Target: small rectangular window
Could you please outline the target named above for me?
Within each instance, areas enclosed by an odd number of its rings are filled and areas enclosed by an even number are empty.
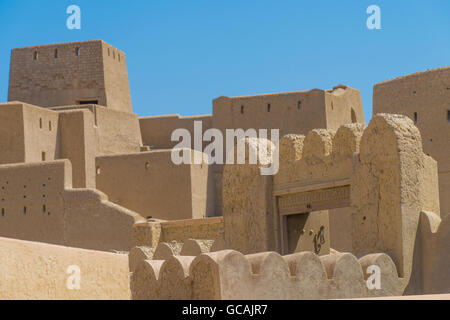
[[[86,100],[84,101],[79,101],[79,104],[82,105],[94,104],[98,105],[98,100]]]

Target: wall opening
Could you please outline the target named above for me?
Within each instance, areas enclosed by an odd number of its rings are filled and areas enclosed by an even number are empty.
[[[99,105],[98,100],[86,100],[84,101],[78,101],[78,104],[81,105],[95,104],[98,105],[98,103]]]
[[[78,46],[75,50],[76,57],[77,56],[81,55],[80,54],[80,49]]]
[[[46,161],[46,153],[44,152],[42,152],[42,161]]]
[[[414,112],[414,124],[417,125],[418,121],[418,113],[416,112]]]
[[[121,58],[120,54],[118,54],[118,60],[120,63]]]
[[[34,53],[34,60],[38,60],[38,53],[36,50]]]
[[[4,218],[5,215],[5,210],[6,209],[2,208],[1,213]]]
[[[302,103],[303,102],[299,101],[297,106],[298,110],[301,110],[302,104]]]
[[[356,114],[353,108],[351,108],[351,121],[352,123],[356,123],[357,121]]]
[[[24,207],[23,210],[24,215],[28,214],[27,213],[27,207]]]
[[[59,50],[55,49],[54,54],[54,58],[58,58],[58,51]]]
[[[447,110],[447,122],[450,123],[450,110]]]
[[[150,167],[150,162],[146,162],[145,164],[145,168],[147,171]]]
[[[52,131],[52,124],[50,120],[49,123],[49,131]]]
[[[101,174],[101,169],[98,165],[96,168],[96,174],[99,175]]]
[[[43,208],[43,213],[47,212],[46,211],[46,206],[44,203]]]
[[[267,106],[267,112],[271,112],[271,106],[269,103]]]
[[[41,130],[43,126],[42,122],[42,118],[40,118],[39,121],[39,126]]]
[[[241,106],[241,114],[244,114],[244,106]]]

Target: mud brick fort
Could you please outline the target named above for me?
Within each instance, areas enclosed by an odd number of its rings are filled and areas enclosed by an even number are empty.
[[[212,115],[182,117],[173,115],[139,118],[132,110],[125,53],[102,41],[87,41],[12,49],[8,101],[0,104],[0,266],[0,299],[338,299],[450,293],[450,67],[425,71],[376,84],[374,88],[373,119],[366,125],[359,91],[342,84],[330,89],[235,97],[219,97],[212,102]],[[195,121],[201,121],[203,129],[280,129],[279,170],[273,177],[260,174],[271,160],[250,164],[174,164],[171,159],[172,148],[178,143],[171,140],[172,131],[183,128],[193,133]],[[80,287],[74,290],[67,286],[69,266],[77,266],[80,271]],[[373,265],[380,269],[381,287],[374,289],[367,285]],[[261,138],[244,138],[247,152],[257,152]],[[190,150],[193,157],[200,151]]]

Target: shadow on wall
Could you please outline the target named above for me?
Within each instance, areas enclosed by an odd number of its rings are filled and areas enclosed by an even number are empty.
[[[0,166],[0,191],[1,197],[0,236],[63,245],[67,246],[108,251],[128,251],[132,246],[133,225],[137,222],[145,221],[141,216],[124,208],[109,202],[106,195],[94,189],[72,189],[72,178],[70,161],[66,160],[51,161],[53,162],[4,165]]]

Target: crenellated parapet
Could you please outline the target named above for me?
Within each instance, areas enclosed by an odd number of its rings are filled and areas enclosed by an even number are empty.
[[[371,254],[358,259],[350,253],[337,253],[320,257],[310,252],[303,252],[285,256],[270,252],[247,255],[231,250],[225,250],[212,253],[205,253],[196,257],[188,256],[173,256],[167,260],[146,260],[141,262],[133,273],[131,281],[132,298],[137,300],[156,299],[168,299],[187,300],[191,299],[208,300],[250,300],[287,299],[291,300],[304,299],[338,299],[401,295],[406,284],[404,280],[398,277],[396,267],[387,254]],[[380,273],[380,289],[368,289],[367,280],[371,271],[366,269],[373,265],[378,265]]]
[[[421,211],[430,211],[439,216],[439,199],[436,191],[438,186],[436,161],[423,153],[420,132],[411,120],[405,116],[388,114],[379,114],[374,116],[367,127],[357,123],[341,126],[336,130],[314,129],[305,136],[289,134],[279,141],[279,172],[273,176],[261,176],[260,171],[266,164],[225,165],[223,181],[224,247],[248,254],[274,250],[284,255],[304,251],[311,251],[321,255],[328,255],[332,248],[361,256],[381,252],[390,256],[402,278],[410,279],[419,217]],[[247,141],[248,149],[253,146]]]

